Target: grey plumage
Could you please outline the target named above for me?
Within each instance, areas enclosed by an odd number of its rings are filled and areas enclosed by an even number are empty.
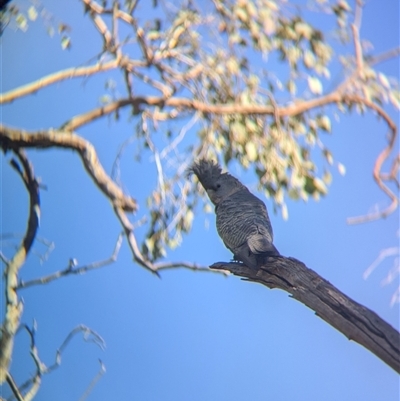
[[[227,173],[223,173],[219,165],[211,161],[202,159],[193,164],[188,171],[196,175],[215,206],[217,230],[227,248],[233,252],[235,260],[243,261],[248,267],[257,268],[261,265],[266,257],[280,255],[273,243],[273,231],[265,204],[248,190],[239,180]]]

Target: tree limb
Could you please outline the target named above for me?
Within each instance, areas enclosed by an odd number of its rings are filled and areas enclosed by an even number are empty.
[[[62,354],[74,336],[82,331],[85,341],[94,343],[104,351],[105,343],[102,337],[97,332],[82,324],[77,326],[72,330],[68,334],[59,348],[57,349],[54,363],[48,366],[41,360],[38,349],[36,345],[36,322],[34,322],[33,327],[28,327],[25,323],[20,327],[26,330],[30,338],[30,353],[36,366],[36,370],[33,376],[19,386],[13,381],[12,376],[8,373],[7,382],[11,388],[15,397],[19,400],[26,401],[31,401],[36,395],[40,387],[42,376],[49,373],[58,368],[61,364]],[[101,368],[101,374],[96,375],[95,379],[89,386],[88,391],[90,392],[92,388],[105,371],[104,366],[100,360]],[[22,392],[26,390],[29,386],[30,388],[22,397]]]
[[[90,142],[75,134],[69,132],[55,131],[51,130],[45,131],[40,131],[29,133],[23,130],[7,127],[0,124],[0,146],[6,151],[9,149],[18,149],[19,147],[28,148],[49,148],[54,147],[71,149],[77,152],[81,158],[85,168],[88,173],[98,187],[111,201],[115,205],[117,205],[126,211],[132,212],[137,210],[137,204],[134,199],[124,194],[122,190],[114,183],[104,170],[98,158],[95,148]]]
[[[349,339],[359,343],[373,353],[400,374],[400,334],[392,327],[371,310],[359,304],[344,294],[331,284],[301,262],[294,258],[278,257],[280,258],[269,258],[258,271],[250,268],[240,263],[231,263],[219,262],[212,265],[211,269],[226,270],[249,281],[260,283],[272,289],[278,288],[290,293],[292,297],[309,307],[320,317],[343,334]]]
[[[34,93],[43,88],[58,82],[72,78],[79,77],[84,77],[95,74],[95,73],[107,71],[118,67],[120,60],[116,59],[111,61],[103,63],[98,63],[92,66],[65,69],[46,76],[30,83],[4,93],[0,95],[0,104],[3,104],[11,102],[17,99]]]
[[[81,275],[86,273],[89,271],[100,268],[109,264],[114,263],[117,259],[122,243],[123,236],[124,235],[120,234],[115,245],[114,250],[111,256],[104,260],[96,262],[90,263],[90,264],[78,267],[75,266],[74,259],[70,260],[70,262],[66,268],[62,270],[59,270],[49,275],[30,280],[25,282],[21,280],[16,288],[17,290],[25,288],[36,285],[43,285],[63,277],[70,275]]]
[[[30,201],[28,222],[24,238],[13,257],[6,265],[4,274],[5,280],[5,290],[6,310],[4,320],[1,327],[0,340],[0,383],[3,383],[8,377],[9,367],[12,355],[15,335],[19,327],[23,309],[23,304],[18,298],[16,290],[19,270],[25,262],[27,256],[31,248],[36,235],[39,224],[40,210],[39,184],[35,177],[33,169],[23,150],[17,149],[13,149],[21,164],[22,168],[13,160],[12,165],[22,178],[28,192]]]

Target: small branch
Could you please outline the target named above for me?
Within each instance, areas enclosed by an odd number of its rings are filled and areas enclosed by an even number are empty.
[[[360,40],[359,31],[361,26],[362,10],[362,0],[357,0],[356,3],[354,21],[352,25],[351,25],[353,36],[355,51],[357,70],[358,76],[362,77],[362,73],[364,69],[363,57],[361,44]]]
[[[177,268],[184,268],[195,271],[201,271],[210,272],[212,271],[205,266],[201,266],[193,263],[187,262],[167,262],[153,263],[145,258],[141,252],[138,246],[134,233],[134,229],[132,224],[129,220],[125,213],[119,208],[114,208],[116,214],[121,223],[128,241],[133,257],[136,263],[137,263],[159,277],[160,277],[159,271],[168,269]],[[220,272],[226,275],[229,274],[226,272]]]
[[[90,394],[93,389],[97,383],[105,373],[106,371],[105,366],[101,360],[99,359],[100,368],[98,372],[91,382],[86,390],[82,396],[83,397],[80,397],[79,401],[84,401]]]
[[[397,57],[400,55],[400,47],[398,47],[389,50],[377,55],[372,57],[368,57],[367,60],[368,64],[372,66]]]
[[[293,258],[280,257],[278,258],[270,258],[258,271],[247,267],[243,264],[219,262],[214,264],[209,268],[227,270],[238,276],[243,277],[247,280],[259,283],[271,288],[278,288],[290,293],[292,297],[299,301],[314,311],[320,317],[343,334],[350,340],[357,342],[373,353],[397,372],[400,373],[400,334],[374,312],[354,301],[301,262]]]
[[[59,365],[61,361],[61,357],[62,353],[72,339],[77,333],[82,332],[84,336],[84,340],[87,342],[92,342],[94,343],[103,350],[105,349],[105,341],[98,333],[86,326],[81,324],[74,328],[67,336],[57,351],[56,356],[56,362],[47,369],[52,370]]]
[[[386,217],[392,213],[397,209],[399,202],[397,195],[391,191],[387,185],[384,184],[381,171],[383,164],[388,158],[392,152],[396,142],[398,132],[396,124],[380,106],[371,101],[360,96],[355,95],[348,98],[352,100],[352,101],[361,103],[373,110],[385,121],[389,128],[390,132],[388,144],[379,155],[375,162],[373,173],[374,180],[384,193],[390,198],[391,202],[389,206],[383,210],[367,215],[349,218],[347,220],[347,224],[357,224],[375,220]]]
[[[95,148],[90,142],[75,134],[68,132],[48,130],[49,131],[40,131],[28,133],[27,131],[6,127],[0,124],[0,145],[5,151],[9,149],[15,149],[20,147],[29,148],[53,148],[51,147],[65,148],[76,151],[80,156],[86,170],[100,190],[109,198],[111,202],[124,210],[132,212],[137,210],[137,204],[134,199],[124,194],[120,188],[114,183],[104,170],[98,158]]]
[[[24,398],[20,392],[20,391],[13,378],[10,373],[7,372],[6,378],[7,382],[11,389],[15,397],[18,401],[25,401]]]
[[[0,95],[0,104],[8,103],[27,95],[35,93],[39,90],[58,82],[73,78],[92,75],[100,72],[104,72],[118,67],[120,61],[116,59],[105,63],[99,63],[92,66],[76,68],[71,68],[48,75],[35,81],[4,93]]]
[[[215,273],[221,273],[226,276],[230,276],[230,272],[226,270],[213,270],[211,269],[207,266],[199,265],[194,263],[188,262],[160,262],[155,265],[157,271],[169,269],[182,268],[188,269],[193,271],[197,271]]]
[[[13,257],[7,264],[4,272],[5,284],[5,296],[6,310],[0,333],[0,384],[6,380],[12,355],[15,335],[18,329],[23,309],[23,303],[19,300],[15,289],[18,281],[18,274],[20,269],[25,262],[27,256],[30,251],[38,229],[39,224],[40,208],[39,185],[37,179],[35,178],[33,168],[23,151],[19,149],[13,149],[20,162],[22,167],[20,167],[14,159],[12,165],[21,177],[29,194],[30,204],[28,221],[25,235],[19,247]]]
[[[31,286],[38,285],[43,285],[63,277],[70,275],[81,275],[86,273],[92,270],[98,269],[107,265],[114,263],[117,259],[122,243],[123,236],[121,233],[118,237],[113,253],[109,258],[102,261],[96,262],[91,263],[91,264],[79,267],[75,267],[73,262],[71,260],[67,267],[52,274],[25,282],[21,280],[16,288],[16,290],[24,289]]]
[[[61,360],[62,354],[65,349],[74,336],[79,332],[83,332],[85,341],[93,342],[103,350],[105,347],[105,342],[99,334],[85,325],[79,325],[72,330],[70,332],[56,352],[55,361],[53,364],[48,367],[41,361],[36,344],[36,323],[34,322],[32,329],[25,324],[20,327],[25,329],[29,335],[30,339],[30,352],[36,367],[35,375],[18,387],[15,385],[20,394],[23,389],[24,389],[31,385],[31,389],[21,398],[24,401],[29,401],[33,399],[37,393],[41,383],[41,379],[43,375],[47,374],[56,369],[61,365]],[[103,372],[100,376],[105,372],[104,366],[101,362]],[[90,390],[94,385],[92,380],[92,382],[89,386]],[[99,378],[97,374],[94,383],[98,381]]]
[[[138,264],[160,277],[158,272],[156,270],[153,265],[150,261],[146,260],[140,251],[135,237],[133,231],[133,226],[125,213],[122,209],[118,207],[114,207],[114,211],[120,222],[123,228],[125,234],[134,259]]]

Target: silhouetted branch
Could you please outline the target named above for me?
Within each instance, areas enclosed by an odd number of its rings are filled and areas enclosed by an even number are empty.
[[[224,269],[247,280],[262,284],[272,289],[277,288],[289,292],[291,296],[311,309],[320,317],[343,334],[349,339],[359,343],[373,353],[400,374],[400,334],[390,325],[369,309],[359,304],[347,296],[303,263],[294,258],[278,257],[280,258],[270,258],[259,270],[251,269],[244,264],[219,262],[212,265],[211,269]]]

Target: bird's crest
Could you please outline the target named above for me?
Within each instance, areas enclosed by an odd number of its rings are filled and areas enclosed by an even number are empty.
[[[217,180],[222,176],[227,177],[225,178],[239,183],[239,181],[228,173],[222,173],[222,169],[219,164],[211,160],[200,159],[192,164],[192,165],[188,170],[189,175],[193,173],[196,175],[202,185],[206,190],[214,187]]]

